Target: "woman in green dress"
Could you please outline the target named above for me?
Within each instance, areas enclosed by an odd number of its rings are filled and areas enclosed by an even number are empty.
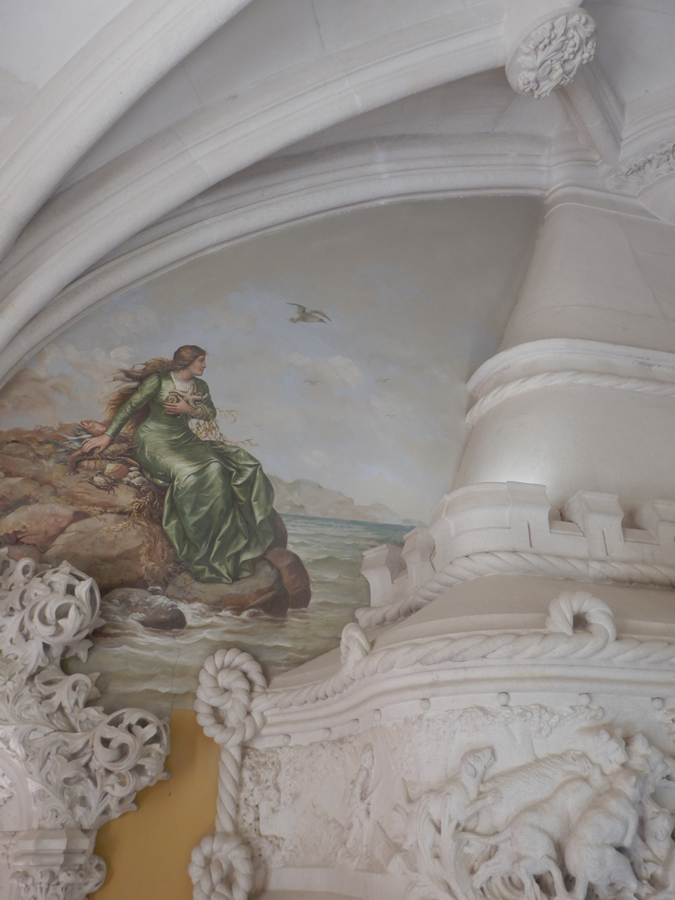
[[[253,574],[253,562],[267,550],[274,538],[269,518],[274,503],[274,491],[258,460],[242,448],[219,440],[202,440],[189,426],[191,419],[214,424],[217,416],[206,382],[200,378],[206,366],[206,351],[194,345],[185,345],[177,350],[172,360],[160,358],[121,372],[119,379],[128,383],[113,395],[108,406],[110,422],[105,432],[84,442],[84,451],[105,450],[128,422],[134,428],[132,453],[144,474],[156,487],[166,490],[163,513],[163,527],[177,554],[200,582],[229,583]]]

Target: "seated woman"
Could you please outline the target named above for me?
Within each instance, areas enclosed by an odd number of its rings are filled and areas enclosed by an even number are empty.
[[[189,427],[190,418],[214,423],[217,415],[206,382],[200,378],[206,366],[206,351],[194,344],[178,347],[172,360],[159,358],[121,372],[119,379],[129,383],[112,396],[107,411],[112,418],[105,432],[84,442],[84,451],[105,450],[128,422],[135,427],[133,457],[140,465],[144,475],[157,487],[166,490],[163,513],[163,527],[177,554],[200,582],[229,583],[253,574],[253,562],[263,554],[273,541],[273,530],[268,518],[274,504],[274,490],[259,461],[242,448],[217,440],[201,440]]]

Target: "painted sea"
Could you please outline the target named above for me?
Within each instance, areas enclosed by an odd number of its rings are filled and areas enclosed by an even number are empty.
[[[307,609],[289,611],[287,618],[280,619],[257,615],[249,618],[221,612],[214,614],[201,607],[182,606],[189,623],[185,631],[174,637],[148,631],[133,621],[108,622],[105,637],[98,637],[86,663],[71,662],[70,671],[101,672],[97,685],[103,692],[105,705],[111,710],[124,706],[139,705],[162,714],[173,708],[191,707],[199,669],[205,658],[222,646],[235,646],[248,651],[262,664],[268,678],[316,657],[338,645],[343,626],[353,620],[356,608],[369,605],[369,586],[360,573],[363,551],[386,542],[401,545],[409,526],[404,526],[290,515],[284,515],[289,537],[288,547],[301,557],[310,575],[312,586],[312,599]]]

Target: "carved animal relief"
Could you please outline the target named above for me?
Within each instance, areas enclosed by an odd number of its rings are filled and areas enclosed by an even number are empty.
[[[671,813],[659,805],[654,796],[664,781],[675,775],[675,763],[651,745],[641,733],[625,740],[620,731],[599,727],[579,730],[564,751],[485,777],[495,760],[492,747],[465,752],[458,771],[442,789],[422,796],[416,815],[416,858],[418,875],[407,896],[412,900],[428,900],[451,897],[461,900],[508,900],[519,897],[536,900],[547,898],[583,900],[590,896],[606,898],[665,898],[675,895],[675,844],[671,837],[674,821]]]

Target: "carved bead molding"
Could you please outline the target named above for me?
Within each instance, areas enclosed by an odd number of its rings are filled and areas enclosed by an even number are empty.
[[[507,77],[513,89],[518,93],[541,99],[547,97],[554,88],[569,84],[581,66],[593,58],[596,46],[596,24],[586,12],[575,8],[563,11],[542,23],[529,34],[518,46],[507,63],[506,70]]]
[[[251,712],[252,701],[268,687],[260,666],[246,651],[222,650],[207,659],[200,673],[195,706],[198,721],[207,735],[213,738],[221,748],[215,834],[204,838],[193,851],[189,871],[194,887],[193,900],[247,900],[253,883],[253,867],[250,850],[238,834],[237,824],[242,746],[260,730],[264,720],[261,711]]]
[[[57,568],[40,567],[32,560],[11,561],[5,548],[0,553],[0,878],[12,879],[17,889],[10,896],[34,900],[80,900],[102,885],[106,871],[104,861],[92,854],[97,829],[105,822],[133,808],[137,791],[164,776],[163,767],[169,747],[168,723],[140,709],[125,709],[109,714],[87,702],[100,696],[91,677],[81,674],[65,675],[59,666],[62,658],[76,655],[85,660],[91,643],[86,637],[100,622],[100,594],[94,581],[65,562]]]
[[[615,495],[579,491],[560,510],[551,506],[544,486],[509,482],[472,485],[445,496],[432,511],[430,528],[419,527],[407,534],[403,549],[385,544],[365,552],[362,573],[370,583],[371,607],[356,611],[358,620],[364,628],[390,623],[414,613],[455,585],[484,575],[497,574],[539,575],[576,581],[646,584],[675,588],[675,502],[657,500],[640,508],[634,517],[640,528],[623,528],[624,514]]]

